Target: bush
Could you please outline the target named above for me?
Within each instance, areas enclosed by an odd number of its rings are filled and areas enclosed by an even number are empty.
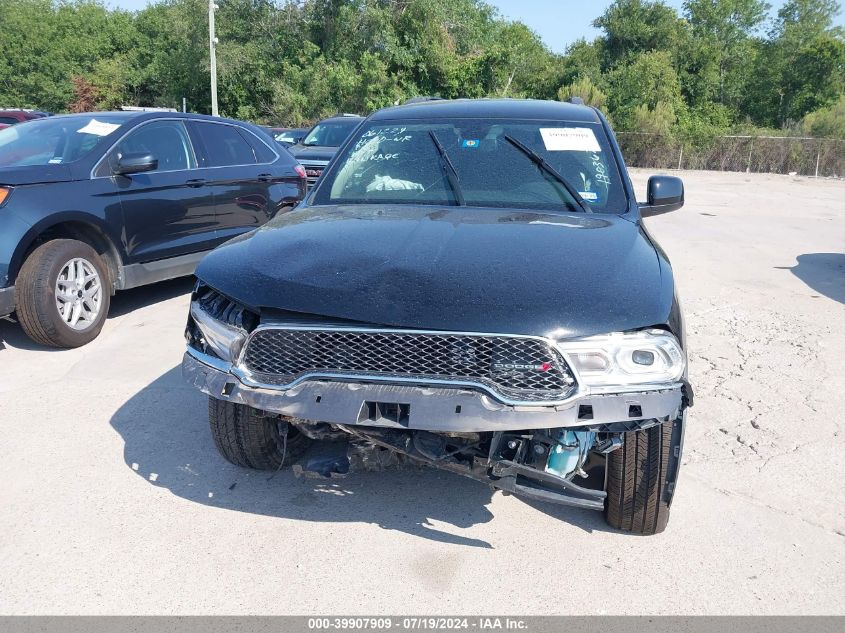
[[[571,84],[563,86],[558,90],[558,100],[565,101],[572,97],[580,97],[586,105],[592,106],[601,110],[604,108],[607,98],[605,94],[594,84],[590,78],[585,76],[578,79]]]
[[[664,136],[671,136],[676,119],[675,111],[672,105],[662,101],[655,104],[654,108],[650,108],[645,104],[641,104],[635,107],[631,117],[631,124],[634,130],[641,133],[654,134]]]
[[[842,94],[836,103],[826,108],[822,108],[809,114],[803,119],[802,126],[803,133],[809,136],[821,138],[830,138],[845,139],[845,94]]]

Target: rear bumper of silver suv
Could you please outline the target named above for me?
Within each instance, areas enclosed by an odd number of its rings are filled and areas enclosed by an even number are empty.
[[[513,406],[501,403],[490,395],[471,388],[324,379],[305,380],[287,388],[246,385],[228,363],[189,347],[183,359],[182,372],[187,382],[212,397],[245,405],[268,412],[311,421],[343,425],[409,429],[457,433],[579,427],[611,432],[642,427],[675,419],[681,413],[683,400],[683,383],[664,386],[659,389],[598,393],[583,389],[563,405]]]

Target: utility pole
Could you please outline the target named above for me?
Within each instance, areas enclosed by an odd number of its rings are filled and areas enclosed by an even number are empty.
[[[213,0],[209,0],[208,4],[209,18],[209,38],[210,60],[210,72],[212,112],[212,116],[219,116],[217,97],[217,76],[216,53],[216,47],[218,40],[215,34],[215,11],[218,7]]]

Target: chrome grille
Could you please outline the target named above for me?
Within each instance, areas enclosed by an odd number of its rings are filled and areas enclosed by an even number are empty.
[[[306,172],[307,180],[307,187],[310,189],[317,181],[322,174],[325,168],[325,165],[310,165],[306,163],[302,163],[304,168]]]
[[[257,381],[280,386],[288,385],[304,377],[362,377],[388,381],[392,378],[422,382],[431,381],[479,385],[506,402],[547,402],[564,400],[576,390],[575,381],[565,361],[549,343],[541,339],[505,336],[386,330],[269,328],[256,331],[249,341],[243,359],[244,366]]]

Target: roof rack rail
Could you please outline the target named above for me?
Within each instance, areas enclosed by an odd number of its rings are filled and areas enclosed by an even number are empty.
[[[581,97],[577,96],[572,96],[568,98],[565,101],[571,104],[578,105],[585,105],[583,100]]]
[[[437,101],[444,100],[444,98],[437,96],[426,96],[422,95],[418,96],[412,97],[404,101],[401,105],[409,105],[417,103],[421,103],[431,101]]]

